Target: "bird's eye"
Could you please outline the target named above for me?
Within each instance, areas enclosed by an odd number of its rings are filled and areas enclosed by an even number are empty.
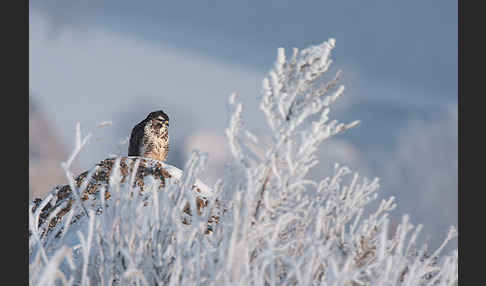
[[[158,127],[159,129],[165,127],[163,126],[168,126],[169,124],[167,120],[163,120],[157,119],[159,120],[155,120],[154,125],[157,129]]]

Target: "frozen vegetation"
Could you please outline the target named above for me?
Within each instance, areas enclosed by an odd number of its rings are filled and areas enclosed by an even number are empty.
[[[103,193],[95,205],[81,200],[86,183],[77,187],[69,170],[70,163],[90,137],[83,138],[78,128],[76,150],[64,165],[74,199],[70,211],[65,214],[56,227],[60,232],[46,232],[47,223],[39,223],[41,210],[53,197],[49,194],[33,212],[33,203],[29,208],[29,277],[31,285],[344,285],[458,285],[458,251],[441,253],[446,244],[457,236],[455,227],[443,231],[444,243],[436,250],[416,242],[422,226],[414,226],[406,214],[396,229],[390,226],[389,213],[395,206],[393,197],[382,200],[374,209],[370,203],[377,199],[378,179],[367,179],[336,163],[334,172],[317,181],[309,180],[306,175],[318,162],[315,155],[320,143],[355,126],[360,122],[342,123],[329,119],[330,107],[343,94],[344,88],[339,82],[339,73],[329,78],[326,73],[331,65],[330,54],[335,44],[334,38],[321,44],[287,54],[280,48],[275,65],[263,82],[260,106],[272,135],[270,141],[258,137],[245,127],[243,107],[235,93],[228,100],[232,110],[226,136],[233,158],[212,189],[204,187],[206,203],[201,209],[196,203],[196,193],[193,187],[204,168],[207,156],[195,151],[182,172],[172,166],[164,165],[178,180],[165,180],[163,189],[159,191],[161,180],[153,177],[147,178],[142,197],[140,190],[123,180],[116,162],[108,183],[99,192],[110,191],[111,197],[105,201]],[[47,219],[48,223],[63,206],[59,207]],[[213,216],[217,217],[217,223],[207,224]]]

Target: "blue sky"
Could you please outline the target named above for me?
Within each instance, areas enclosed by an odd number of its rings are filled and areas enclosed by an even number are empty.
[[[263,1],[231,1],[214,0],[210,1],[145,1],[141,3],[132,1],[84,1],[77,3],[66,1],[50,1],[34,2],[29,5],[47,16],[56,30],[66,26],[86,27],[91,26],[106,29],[151,42],[174,46],[239,64],[248,65],[249,68],[268,69],[277,47],[302,47],[320,42],[329,37],[337,38],[339,46],[334,55],[336,61],[358,65],[370,79],[387,79],[405,85],[413,85],[420,89],[443,94],[451,100],[455,100],[457,87],[457,1],[389,1],[385,0],[353,1],[293,1],[285,0]]]
[[[273,65],[278,47],[301,48],[320,43],[333,36],[337,43],[332,57],[334,70],[342,69],[346,89],[345,96],[333,111],[337,118],[344,121],[362,120],[361,126],[336,139],[335,149],[344,150],[342,157],[336,157],[367,175],[380,177],[383,196],[395,195],[399,203],[397,214],[410,213],[440,239],[450,224],[457,224],[457,45],[457,1],[287,1],[125,1],[56,1],[30,1],[29,85],[33,95],[39,98],[68,145],[72,144],[75,123],[78,119],[87,129],[94,130],[97,122],[113,120],[113,127],[97,132],[104,138],[85,151],[81,167],[88,167],[111,151],[132,126],[158,105],[170,110],[178,124],[174,132],[174,140],[182,142],[187,134],[202,129],[222,134],[227,122],[226,98],[233,91],[240,92],[247,107],[249,125],[257,127],[260,119],[256,105],[263,76]],[[337,155],[324,144],[322,153],[328,157]]]

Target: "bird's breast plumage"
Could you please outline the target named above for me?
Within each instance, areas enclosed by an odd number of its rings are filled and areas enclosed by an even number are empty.
[[[142,144],[140,144],[139,154],[144,157],[153,158],[161,161],[165,160],[168,154],[169,148],[169,137],[167,128],[154,128],[150,123],[145,126],[144,131],[144,135],[142,140]]]

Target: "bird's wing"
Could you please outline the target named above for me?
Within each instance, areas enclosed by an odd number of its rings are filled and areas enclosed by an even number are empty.
[[[133,129],[131,133],[128,151],[128,156],[139,156],[142,154],[139,154],[141,141],[142,141],[144,133],[144,128],[145,122],[143,121],[139,123],[133,128]]]

